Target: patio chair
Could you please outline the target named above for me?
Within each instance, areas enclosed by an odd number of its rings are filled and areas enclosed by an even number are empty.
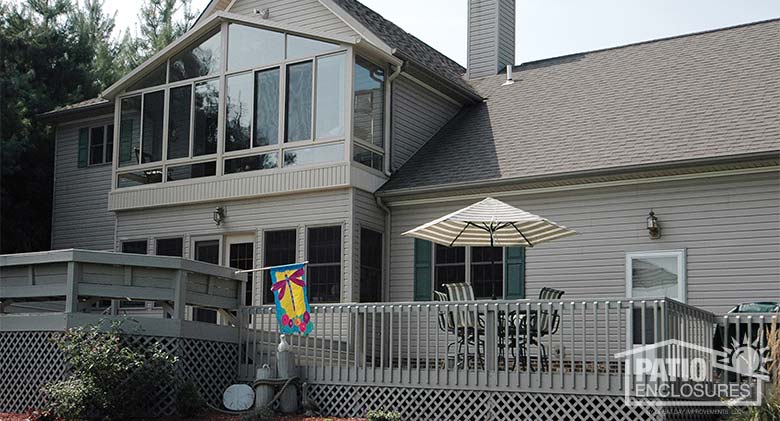
[[[448,316],[453,327],[455,335],[458,337],[457,343],[458,347],[458,356],[465,355],[462,351],[465,345],[467,349],[470,345],[475,352],[475,361],[482,363],[484,358],[484,346],[485,324],[480,314],[474,312],[473,309],[465,308],[460,308],[456,310],[453,308]],[[474,302],[475,298],[472,286],[467,283],[458,283],[454,284],[444,284],[448,291],[449,302]],[[463,363],[465,361],[460,361],[459,365]]]
[[[541,369],[544,371],[549,370],[549,358],[548,351],[542,340],[545,336],[554,335],[559,330],[560,324],[560,316],[557,309],[550,310],[547,309],[539,311],[534,310],[527,318],[523,312],[517,315],[519,324],[517,337],[518,358],[523,357],[528,363],[529,369],[527,344],[538,346],[541,352]],[[539,300],[552,302],[559,299],[564,295],[564,291],[548,288],[543,288],[539,295]]]

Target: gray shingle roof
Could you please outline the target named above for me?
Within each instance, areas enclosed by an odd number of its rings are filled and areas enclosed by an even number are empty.
[[[69,112],[74,112],[78,111],[102,106],[110,104],[110,101],[103,98],[98,97],[79,102],[55,108],[40,115],[46,117],[51,117]]]
[[[440,75],[449,81],[470,92],[474,92],[473,88],[463,77],[467,69],[411,34],[407,32],[356,0],[332,0],[338,5],[388,45],[434,74]]]
[[[492,181],[677,161],[780,150],[780,19],[530,63],[514,68],[515,84],[504,86],[505,74],[472,82],[486,102],[466,108],[426,144],[382,187],[382,191],[439,186],[467,181]]]

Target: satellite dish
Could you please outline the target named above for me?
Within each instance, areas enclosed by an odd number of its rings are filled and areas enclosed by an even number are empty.
[[[254,404],[255,398],[255,394],[252,388],[245,384],[235,384],[231,386],[224,392],[223,399],[224,406],[231,411],[245,411],[251,409]]]

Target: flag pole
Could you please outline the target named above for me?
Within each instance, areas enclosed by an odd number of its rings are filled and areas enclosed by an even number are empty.
[[[305,265],[309,263],[308,261],[304,261],[306,262],[302,262],[282,265],[271,266],[257,269],[243,270],[236,271],[235,274],[239,274],[254,273],[258,272],[265,271],[282,267],[294,265]]]

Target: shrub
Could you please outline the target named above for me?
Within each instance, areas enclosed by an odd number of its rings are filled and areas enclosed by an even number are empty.
[[[117,419],[149,416],[148,411],[152,408],[160,389],[173,384],[176,359],[166,353],[156,344],[148,348],[130,345],[123,341],[123,325],[127,321],[113,321],[106,326],[105,322],[71,329],[53,338],[71,369],[71,378],[45,386],[43,390],[47,400],[46,409],[57,416],[69,419],[91,418],[96,419]]]
[[[401,417],[400,413],[392,411],[378,410],[368,411],[367,417],[368,421],[401,421]]]
[[[191,381],[186,381],[181,387],[177,399],[177,413],[181,416],[188,418],[194,418],[202,413],[206,406],[205,400],[201,396],[197,386]]]

